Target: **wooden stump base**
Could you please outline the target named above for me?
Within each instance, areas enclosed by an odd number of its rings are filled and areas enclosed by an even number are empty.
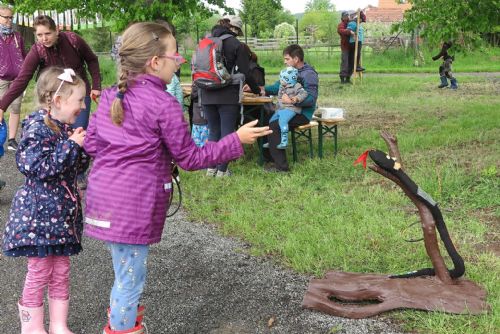
[[[331,315],[349,318],[364,318],[376,315],[386,311],[404,308],[460,314],[478,314],[489,311],[489,307],[486,301],[486,291],[473,282],[462,279],[453,280],[453,284],[445,284],[435,277],[424,277],[392,279],[387,276],[381,275],[331,271],[327,273],[325,279],[311,279],[309,286],[302,303],[302,307],[317,310]]]

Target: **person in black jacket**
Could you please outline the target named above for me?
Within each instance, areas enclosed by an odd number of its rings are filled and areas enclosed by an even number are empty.
[[[235,131],[235,129],[240,110],[240,85],[230,85],[220,89],[212,90],[200,89],[199,93],[204,114],[208,122],[209,132],[209,141],[217,141],[227,135]],[[212,36],[217,37],[227,34],[234,35],[224,40],[222,48],[225,68],[231,73],[235,72],[244,74],[246,83],[254,94],[260,94],[260,89],[253,78],[249,74],[250,56],[236,36],[242,36],[242,21],[237,15],[232,17],[221,19],[218,23],[212,30]],[[207,176],[214,176],[221,177],[230,175],[227,162],[207,169]]]

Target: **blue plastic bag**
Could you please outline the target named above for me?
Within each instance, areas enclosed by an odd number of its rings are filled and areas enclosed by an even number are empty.
[[[4,150],[3,146],[6,140],[7,136],[7,127],[4,119],[0,124],[0,156],[1,158],[4,154]]]

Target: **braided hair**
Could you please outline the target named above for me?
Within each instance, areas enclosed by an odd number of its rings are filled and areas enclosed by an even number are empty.
[[[110,110],[112,122],[116,125],[121,126],[124,120],[123,100],[130,82],[136,75],[145,73],[148,62],[153,56],[160,56],[166,52],[167,48],[167,44],[163,40],[172,34],[170,30],[161,24],[150,22],[143,22],[134,24],[127,28],[123,34],[122,43],[118,51],[120,61],[118,67],[118,90]]]

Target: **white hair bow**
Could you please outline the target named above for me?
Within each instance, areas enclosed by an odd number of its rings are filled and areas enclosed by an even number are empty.
[[[61,80],[61,82],[56,91],[54,94],[54,98],[58,94],[64,82],[68,82],[73,83],[73,77],[77,76],[76,75],[73,69],[69,68],[65,68],[63,73],[58,76],[57,78]]]

